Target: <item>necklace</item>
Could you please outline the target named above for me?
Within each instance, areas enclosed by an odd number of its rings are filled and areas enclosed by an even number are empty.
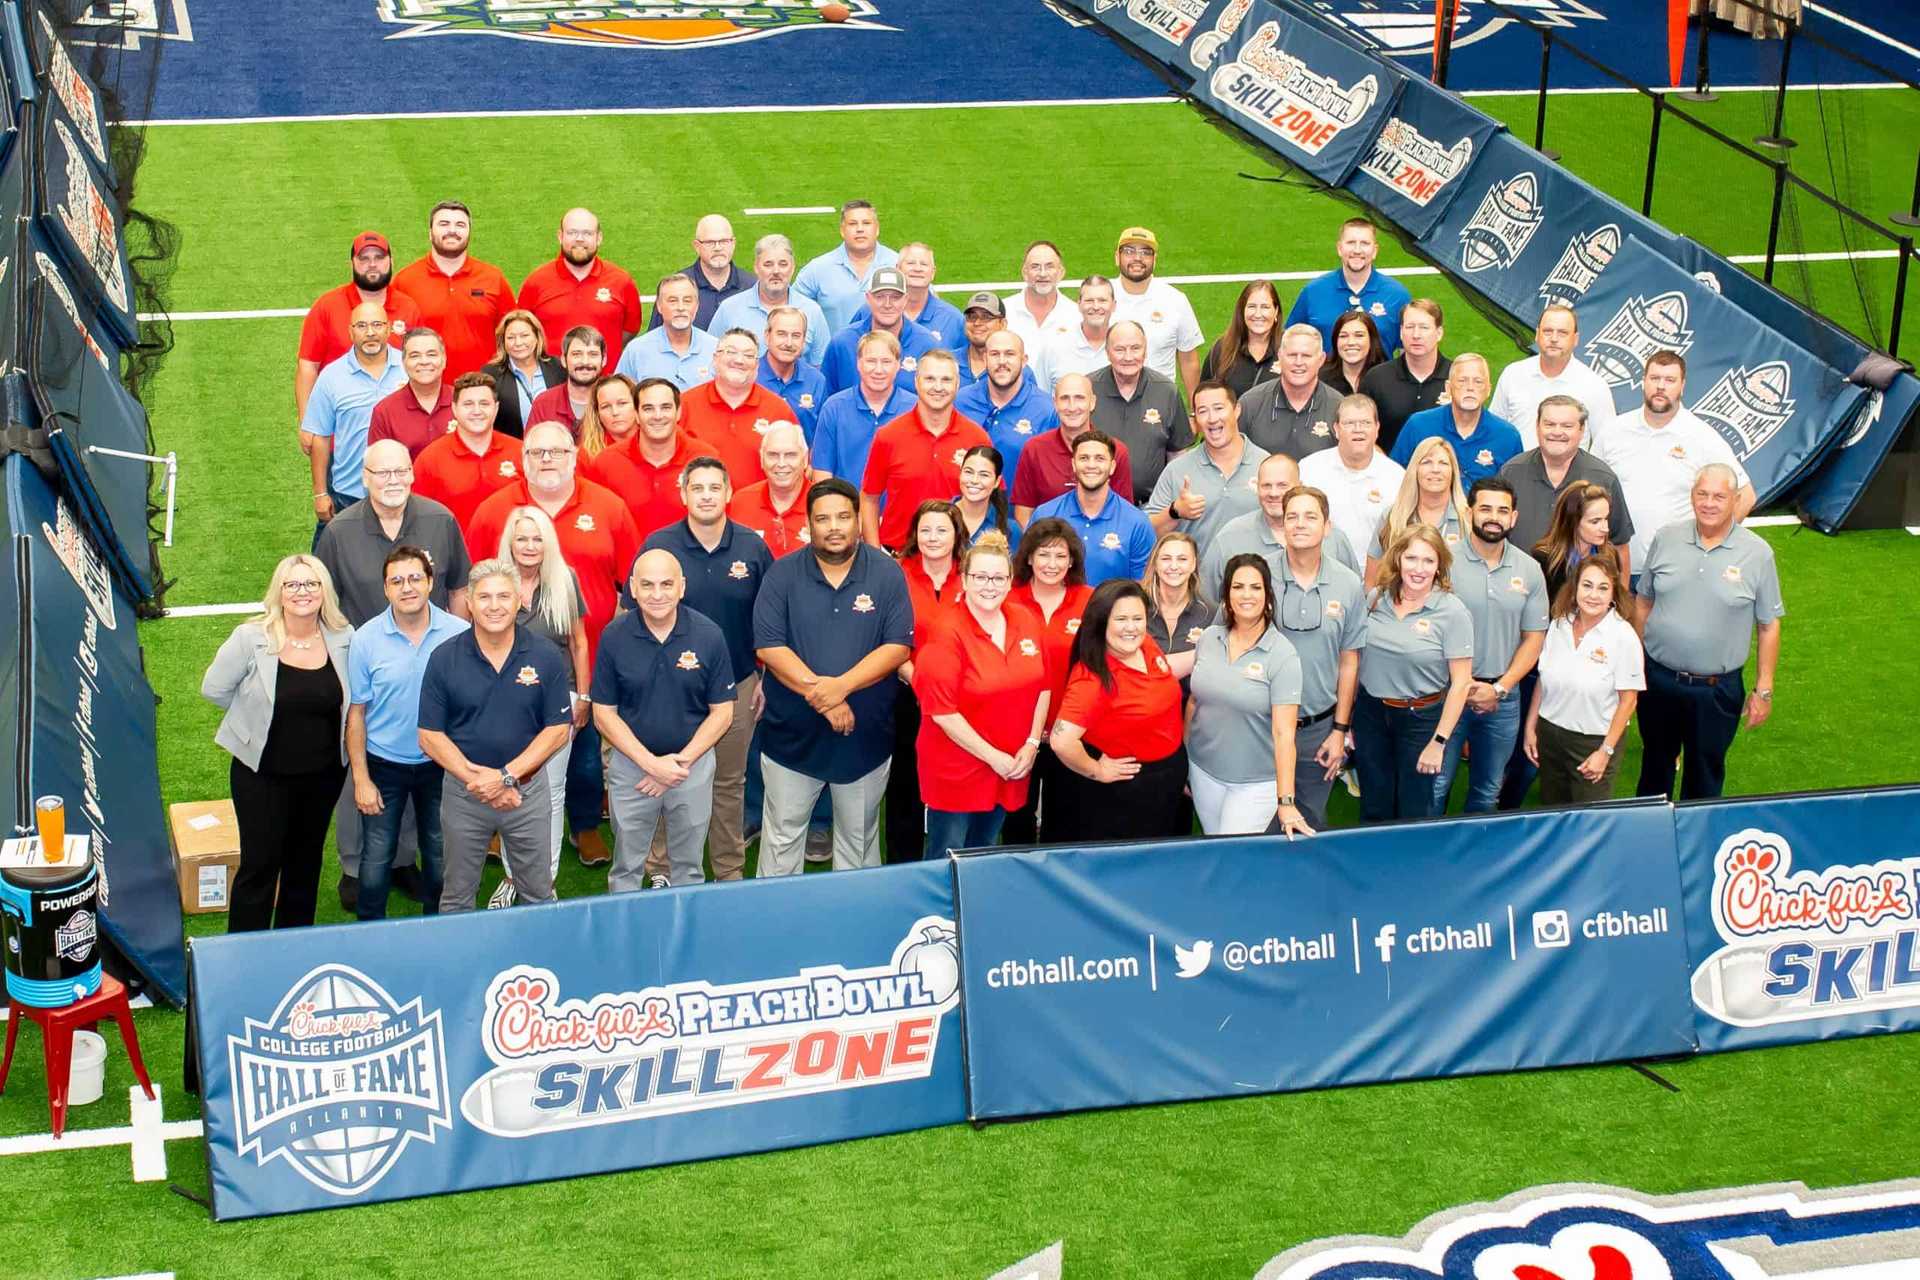
[[[314,647],[316,642],[314,638],[309,638],[302,640],[288,637],[287,643],[290,647],[300,650],[309,650]]]

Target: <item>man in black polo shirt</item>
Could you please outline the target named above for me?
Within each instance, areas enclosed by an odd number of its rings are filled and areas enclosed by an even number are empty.
[[[422,684],[419,715],[421,747],[445,772],[440,801],[445,870],[440,912],[472,912],[490,839],[500,836],[504,864],[522,902],[553,901],[549,796],[541,767],[567,741],[571,722],[570,675],[566,658],[550,640],[514,626],[519,607],[518,570],[510,561],[495,559],[476,565],[469,581],[474,628],[442,644],[429,658]]]
[[[680,478],[680,495],[688,516],[649,535],[644,548],[671,552],[683,574],[685,606],[712,621],[724,637],[740,709],[713,750],[712,813],[708,836],[709,852],[715,880],[740,879],[744,868],[744,805],[747,762],[760,692],[753,638],[753,611],[765,575],[775,560],[761,536],[726,517],[733,495],[728,473],[720,459],[703,455],[688,462]],[[656,836],[647,863],[648,879],[669,874],[666,842]]]
[[[1452,362],[1439,351],[1444,335],[1443,312],[1438,302],[1421,297],[1407,304],[1401,315],[1401,354],[1372,368],[1362,378],[1360,391],[1375,400],[1379,412],[1380,428],[1378,447],[1385,452],[1390,452],[1406,419],[1415,413],[1441,404]]]
[[[1560,495],[1575,482],[1590,482],[1606,489],[1610,497],[1610,541],[1619,553],[1623,576],[1630,576],[1629,544],[1635,530],[1617,475],[1607,463],[1583,447],[1589,413],[1580,401],[1569,395],[1553,394],[1540,401],[1534,426],[1540,444],[1508,461],[1498,474],[1514,487],[1517,510],[1510,537],[1515,546],[1530,552],[1547,533]]]
[[[616,834],[616,850],[608,884],[609,892],[637,891],[644,885],[648,846],[663,817],[671,885],[703,883],[703,849],[713,810],[715,746],[735,717],[735,687],[727,643],[718,626],[698,611],[680,607],[687,583],[673,554],[658,548],[644,551],[635,561],[628,586],[638,608],[620,616],[602,634],[591,687],[595,724],[612,749],[607,775],[609,801]]]
[[[1132,320],[1115,321],[1107,333],[1108,367],[1090,374],[1094,397],[1093,426],[1126,445],[1130,453],[1132,489],[1119,495],[1137,505],[1145,505],[1167,463],[1193,443],[1194,435],[1180,391],[1171,378],[1148,367],[1148,341],[1144,328]]]
[[[885,790],[892,752],[896,670],[910,655],[915,623],[903,572],[889,556],[859,540],[859,493],[845,480],[829,477],[808,490],[809,547],[777,560],[766,575],[754,612],[754,644],[768,672],[761,725],[764,798],[759,876],[800,873],[809,815],[822,788],[830,788],[833,808],[833,861],[836,870],[880,865],[878,809]]]

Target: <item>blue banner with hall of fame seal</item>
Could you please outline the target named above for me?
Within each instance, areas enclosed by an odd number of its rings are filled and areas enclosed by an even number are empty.
[[[1717,1051],[1920,1029],[1920,786],[1844,793],[1715,801],[1679,806],[1673,814],[1692,970],[1689,987],[1702,1051]]]
[[[1418,240],[1419,248],[1447,271],[1532,328],[1548,304],[1578,305],[1630,236],[1649,242],[1671,237],[1670,233],[1591,187],[1506,132],[1491,135],[1442,217]]]
[[[1673,350],[1687,358],[1687,377],[1683,399],[1687,408],[1718,431],[1746,469],[1763,504],[1784,494],[1840,440],[1842,429],[1866,403],[1868,390],[1848,381],[1844,373],[1767,326],[1669,257],[1634,238],[1625,242],[1580,303],[1581,357],[1611,385],[1617,412],[1633,411],[1643,403],[1640,385],[1646,359],[1659,350]]]
[[[970,1118],[974,1120],[1684,1053],[1694,1048],[1670,810],[1664,803],[1624,804],[1333,831],[1302,840],[1259,837],[1008,851],[956,859]]]
[[[191,964],[215,1217],[229,1219],[516,1184],[848,1139],[954,1123],[964,1119],[952,878],[946,865],[932,862],[847,873],[718,884],[461,915],[196,939]]]
[[[1345,182],[1347,189],[1415,237],[1423,236],[1444,215],[1462,189],[1476,159],[1484,154],[1494,136],[1504,131],[1506,126],[1426,81],[1405,75],[1395,106],[1360,163]]]
[[[1213,66],[1197,77],[1192,90],[1204,103],[1302,169],[1332,186],[1342,183],[1366,153],[1391,110],[1404,78],[1399,72],[1293,14],[1261,0],[1256,1],[1213,57]]]

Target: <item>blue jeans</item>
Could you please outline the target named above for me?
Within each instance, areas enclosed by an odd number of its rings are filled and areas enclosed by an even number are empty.
[[[1361,786],[1361,809],[1363,822],[1434,816],[1437,812],[1435,777],[1417,772],[1417,761],[1436,730],[1445,703],[1441,700],[1421,709],[1392,709],[1362,689],[1357,693],[1354,711],[1355,767]]]
[[[1498,807],[1504,811],[1518,810],[1522,807],[1538,773],[1536,766],[1527,758],[1525,751],[1516,745],[1506,768],[1506,777],[1501,789]],[[1538,685],[1537,669],[1525,677],[1510,695],[1509,701],[1517,701],[1522,724],[1524,725],[1526,709],[1531,703]]]
[[[997,806],[990,810],[979,812],[956,812],[928,808],[925,851],[927,859],[943,859],[951,850],[990,847],[996,844],[1007,815],[1003,807]]]
[[[437,914],[443,885],[444,856],[440,809],[443,769],[431,760],[417,764],[395,763],[369,753],[367,770],[382,799],[382,813],[364,818],[356,915],[362,920],[385,919],[394,860],[399,841],[401,819],[410,797],[415,816],[422,880],[422,914]]]
[[[1484,714],[1467,706],[1446,746],[1441,771],[1435,781],[1435,812],[1444,814],[1463,750],[1470,744],[1468,789],[1464,809],[1468,813],[1490,812],[1496,809],[1510,758],[1521,729],[1521,706],[1516,691]]]
[[[572,741],[566,776],[565,803],[568,830],[574,834],[597,829],[601,823],[605,791],[599,734],[590,717],[587,724],[576,733]]]

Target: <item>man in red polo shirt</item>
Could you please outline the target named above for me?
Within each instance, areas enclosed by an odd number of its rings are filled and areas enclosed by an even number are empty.
[[[713,357],[714,379],[688,390],[682,404],[682,428],[723,461],[736,491],[764,479],[760,459],[761,434],[772,421],[798,421],[794,410],[785,400],[757,383],[759,351],[756,337],[742,329],[732,329],[720,338]]]
[[[429,253],[396,273],[392,286],[417,304],[420,323],[440,331],[446,348],[447,377],[451,379],[484,366],[494,358],[496,325],[516,305],[514,291],[499,268],[470,256],[471,216],[465,203],[449,199],[436,204],[429,214]]]
[[[432,328],[422,327],[410,331],[402,347],[402,360],[408,383],[375,404],[369,424],[368,444],[392,438],[407,447],[410,458],[416,459],[430,443],[452,430],[452,391],[445,381],[446,354],[440,335]]]
[[[499,403],[491,377],[476,370],[454,380],[451,390],[453,431],[432,442],[414,459],[414,492],[447,506],[464,532],[481,503],[492,494],[520,478],[520,441],[493,431]]]
[[[638,291],[628,272],[600,258],[601,230],[597,217],[585,208],[574,208],[565,214],[557,232],[560,251],[554,260],[532,271],[519,290],[519,305],[535,314],[548,334],[550,354],[565,359],[560,338],[578,325],[591,325],[602,336],[602,371],[610,371],[613,360],[632,336],[641,330],[643,317]]]
[[[617,446],[607,449],[595,461],[593,479],[624,499],[642,542],[653,532],[685,517],[686,511],[680,490],[680,475],[686,464],[706,450],[679,428],[680,400],[678,389],[666,378],[648,378],[635,385],[616,373],[595,386],[596,412],[605,415],[604,400],[632,387],[637,416],[637,429]]]
[[[762,537],[775,559],[810,544],[804,496],[815,478],[809,467],[809,454],[803,429],[795,422],[777,421],[769,425],[761,438],[760,461],[766,479],[736,492],[729,506],[729,517]]]
[[[391,248],[386,238],[378,232],[366,231],[354,238],[350,252],[350,282],[322,294],[310,308],[303,323],[297,356],[295,384],[296,422],[304,419],[307,400],[323,366],[343,356],[353,345],[349,328],[351,311],[366,302],[379,303],[385,311],[389,322],[391,344],[400,345],[406,331],[419,322],[419,308],[412,298],[389,286],[393,275]],[[311,453],[312,438],[304,431],[299,434],[303,453]]]
[[[914,511],[928,499],[949,500],[958,492],[959,467],[966,449],[992,443],[979,425],[952,410],[958,383],[957,360],[947,351],[937,350],[922,356],[917,373],[919,404],[881,428],[874,438],[862,484],[861,513],[862,536],[869,544],[896,551],[907,542]]]
[[[561,340],[562,362],[566,371],[566,381],[557,386],[550,387],[533,398],[527,418],[527,422],[558,421],[577,435],[579,421],[590,401],[592,390],[606,368],[604,340],[598,330],[588,325],[580,325],[567,332]]]

